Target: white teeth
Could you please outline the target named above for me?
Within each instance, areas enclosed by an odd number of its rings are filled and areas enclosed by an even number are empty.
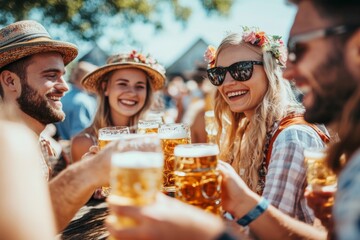
[[[135,101],[129,100],[121,100],[120,99],[121,103],[129,105],[134,105],[137,103]]]
[[[60,101],[61,98],[60,97],[50,96],[49,99],[55,101]]]
[[[243,95],[247,93],[249,91],[239,91],[235,92],[231,92],[226,95],[229,97],[231,97]]]

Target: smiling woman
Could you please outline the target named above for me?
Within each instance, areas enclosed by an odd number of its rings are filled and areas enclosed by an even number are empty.
[[[135,51],[128,53],[124,53],[111,56],[105,65],[88,74],[83,78],[82,83],[86,89],[96,93],[98,97],[98,109],[91,125],[72,139],[71,149],[72,161],[78,161],[89,149],[93,145],[97,145],[98,130],[103,127],[116,126],[127,126],[131,128],[137,125],[138,120],[150,106],[153,91],[161,89],[165,82],[165,70],[156,60]]]
[[[282,79],[282,69],[286,62],[286,50],[280,36],[269,35],[259,29],[244,27],[243,34],[233,33],[224,38],[217,50],[210,48],[205,55],[209,63],[208,76],[211,83],[217,87],[215,98],[215,117],[219,128],[217,140],[221,147],[220,159],[229,162],[247,184],[250,189],[267,198],[272,204],[291,216],[295,216],[302,221],[313,223],[314,215],[305,202],[304,195],[305,183],[305,170],[303,166],[303,149],[312,146],[320,147],[324,145],[323,139],[327,139],[326,133],[320,131],[316,125],[307,125],[302,118],[303,108],[296,100],[295,96],[291,89],[290,82]],[[321,134],[316,134],[317,129]]]

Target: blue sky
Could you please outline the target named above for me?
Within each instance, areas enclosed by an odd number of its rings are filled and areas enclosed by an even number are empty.
[[[133,24],[131,31],[139,43],[136,49],[140,49],[145,53],[149,53],[156,58],[161,63],[168,66],[180,56],[200,37],[210,44],[217,46],[228,31],[241,31],[243,25],[259,27],[268,33],[273,34],[282,35],[284,40],[287,40],[287,36],[295,15],[296,9],[294,6],[285,4],[285,0],[236,0],[231,10],[229,17],[222,17],[215,15],[211,17],[207,17],[198,0],[181,0],[183,4],[189,6],[193,9],[193,13],[185,29],[180,23],[174,21],[170,14],[163,15],[164,30],[160,32],[155,32],[152,27],[142,24]],[[122,51],[127,51],[133,48],[133,45],[127,44],[115,47],[110,44],[112,38],[118,37],[120,33],[109,30],[107,35],[98,42],[101,47],[108,52],[112,53]]]

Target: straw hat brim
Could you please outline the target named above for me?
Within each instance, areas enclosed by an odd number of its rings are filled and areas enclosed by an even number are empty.
[[[50,40],[48,41],[38,41],[22,43],[17,43],[6,47],[0,48],[0,68],[7,65],[20,59],[34,54],[48,52],[57,52],[61,54],[63,58],[65,66],[66,65],[76,58],[78,54],[78,50],[76,46],[70,43],[59,41]]]
[[[140,69],[146,72],[150,78],[150,84],[153,90],[158,90],[164,87],[165,81],[165,76],[161,73],[155,69],[145,64],[133,62],[128,62],[124,63],[117,63],[109,64],[99,68],[96,70],[90,73],[83,78],[81,82],[84,87],[88,90],[98,92],[98,85],[101,81],[103,79],[104,75],[112,71],[122,69],[131,68],[135,68]]]

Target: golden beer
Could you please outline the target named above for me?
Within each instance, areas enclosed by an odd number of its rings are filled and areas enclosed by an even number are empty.
[[[177,145],[182,144],[186,144],[191,143],[190,130],[189,126],[185,124],[165,124],[160,127],[159,132],[159,137],[161,141],[161,145],[163,152],[164,157],[163,186],[165,192],[175,192],[175,187],[174,170],[175,164],[174,149]]]
[[[221,177],[220,172],[216,170],[217,162],[217,154],[220,152],[216,144],[188,144],[186,145],[177,145],[174,152],[175,158],[175,197],[180,200],[189,204],[200,207],[206,211],[216,214],[221,214]]]
[[[137,133],[143,134],[154,133],[158,133],[158,129],[162,123],[163,122],[159,122],[159,120],[139,120],[138,125]]]
[[[336,176],[331,169],[329,169],[327,165],[325,160],[326,156],[324,149],[309,148],[304,150],[305,163],[307,167],[307,180],[310,190],[315,191],[336,191],[337,184],[337,180]]]
[[[111,127],[106,127],[99,129],[98,136],[98,145],[100,149],[102,149],[109,143],[113,141],[118,140],[120,135],[125,134],[129,134],[130,132],[129,128],[126,126],[115,126]],[[102,194],[103,196],[107,196],[110,194],[111,188],[108,186],[103,186],[102,189]]]
[[[156,193],[161,190],[162,182],[162,177],[163,157],[161,153],[141,152],[126,152],[124,153],[117,153],[112,156],[112,164],[110,177],[111,193],[111,201],[119,205],[130,205],[141,206],[149,204],[155,201]],[[121,217],[117,217],[117,224],[123,227],[129,227],[135,224],[132,219]]]
[[[124,136],[121,138],[117,148],[112,155],[111,163],[110,182],[112,190],[108,201],[114,204],[122,205],[141,206],[148,205],[155,201],[156,195],[161,189],[162,185],[163,155],[161,152],[160,143],[158,138],[153,136],[144,138],[144,136],[140,134],[129,134],[128,136]],[[112,213],[109,219],[114,226],[121,228],[134,226],[136,223],[133,219],[118,215]]]

